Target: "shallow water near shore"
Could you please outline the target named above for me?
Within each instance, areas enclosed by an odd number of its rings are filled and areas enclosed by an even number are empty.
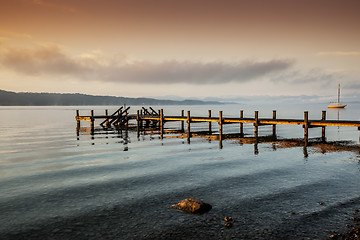
[[[168,138],[160,139],[159,135],[144,134],[131,130],[106,130],[96,127],[94,136],[90,134],[87,122],[82,122],[81,132],[76,133],[75,109],[80,109],[80,114],[89,114],[90,109],[95,109],[95,114],[103,114],[105,107],[0,107],[0,194],[0,239],[36,239],[41,238],[64,239],[72,238],[83,239],[166,239],[171,238],[186,239],[251,238],[280,239],[326,238],[334,231],[343,231],[354,208],[360,208],[360,155],[356,147],[348,151],[320,151],[314,146],[309,146],[304,155],[304,149],[300,144],[289,147],[279,147],[273,142],[261,142],[257,144],[245,144],[235,139],[224,140],[221,150],[218,141],[201,137],[191,138],[190,145],[185,138]],[[325,105],[315,104],[310,106],[282,104],[276,107],[278,118],[302,119],[304,110],[309,111],[309,119],[321,119],[321,110],[326,110],[328,119],[360,120],[360,105],[353,104],[342,110],[328,110]],[[207,116],[208,109],[212,109],[214,117],[222,109],[224,117],[239,117],[239,110],[244,110],[245,117],[253,117],[255,110],[259,110],[259,117],[272,117],[273,105],[258,106],[229,104],[213,106],[162,106],[165,115],[179,115],[181,110],[191,110],[192,116]],[[208,214],[193,215],[171,209],[170,205],[189,197],[196,198],[211,204],[213,208]],[[328,127],[326,131],[327,142],[348,141],[348,145],[359,146],[359,131],[354,127]],[[304,136],[302,126],[277,126],[277,138],[282,139],[300,139]],[[224,133],[236,133],[240,130],[238,124],[224,125]],[[192,131],[205,131],[208,127],[207,123],[192,124]],[[321,128],[313,128],[309,134],[310,140],[321,137]],[[233,217],[236,223],[228,230],[223,219],[226,215]],[[259,136],[269,136],[272,132],[271,126],[261,126]],[[244,125],[246,135],[252,137],[253,125]],[[180,122],[166,123],[165,128],[179,128]],[[130,112],[140,108],[132,105]],[[213,123],[213,130],[217,131],[218,125]],[[116,111],[115,106],[108,111]]]

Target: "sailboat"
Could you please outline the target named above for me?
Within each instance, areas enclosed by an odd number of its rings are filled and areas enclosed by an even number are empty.
[[[328,106],[328,108],[344,108],[348,105],[344,104],[341,104],[340,101],[340,83],[338,86],[338,95],[337,102],[335,103],[330,103]]]

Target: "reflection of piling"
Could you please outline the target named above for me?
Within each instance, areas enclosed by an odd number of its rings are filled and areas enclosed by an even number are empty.
[[[259,154],[258,143],[257,139],[254,144],[254,154],[257,155]]]
[[[308,158],[308,156],[307,145],[304,145],[303,150],[303,152],[304,158]]]

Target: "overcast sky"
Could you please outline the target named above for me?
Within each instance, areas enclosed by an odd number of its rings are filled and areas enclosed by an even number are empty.
[[[314,95],[327,96],[336,95],[337,84],[341,82],[343,94],[360,95],[360,0],[148,0],[0,0],[0,89],[11,91],[79,93],[135,97],[175,95],[185,97],[230,97],[264,95]]]

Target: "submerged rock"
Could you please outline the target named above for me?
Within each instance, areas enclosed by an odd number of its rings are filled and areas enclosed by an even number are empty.
[[[171,205],[170,207],[174,209],[180,210],[191,213],[199,213],[197,214],[205,213],[211,210],[212,208],[213,207],[209,204],[196,199],[191,198],[187,198],[178,203]]]

